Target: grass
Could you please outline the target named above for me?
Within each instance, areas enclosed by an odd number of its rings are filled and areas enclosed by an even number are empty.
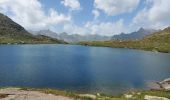
[[[167,53],[170,53],[170,27],[167,28],[161,31],[154,33],[151,35],[147,36],[144,38],[140,40],[118,40],[102,41],[97,41],[87,42],[83,42],[77,43],[81,45],[94,46],[100,46],[116,48],[125,48],[138,49],[150,51],[155,51]]]
[[[27,88],[20,88],[21,90],[28,91],[38,91],[46,94],[50,94],[62,96],[69,97],[75,100],[144,100],[145,95],[153,96],[164,97],[170,99],[170,91],[162,90],[145,90],[141,91],[129,92],[125,94],[127,95],[132,95],[132,98],[128,99],[124,96],[126,95],[124,94],[117,95],[115,96],[103,94],[88,94],[91,95],[96,96],[96,98],[93,98],[89,96],[90,97],[86,96],[80,96],[80,94],[72,92],[66,91],[57,90],[53,89],[43,89]],[[8,94],[0,94],[0,99],[4,98],[8,96]]]
[[[23,37],[25,38],[21,37],[8,37],[4,36],[6,37],[2,36],[0,38],[0,44],[59,44],[57,43],[67,44],[67,43],[61,40],[59,40],[47,37],[43,36],[39,36],[34,38],[29,38]]]
[[[133,98],[132,100],[144,100],[145,95],[153,96],[164,97],[170,99],[170,91],[160,90],[149,90],[147,91],[141,91],[130,93],[127,94],[129,95],[133,95],[132,99]],[[125,99],[124,97],[123,99]]]
[[[50,89],[40,89],[26,88],[21,88],[21,90],[32,91],[38,91],[43,93],[57,95],[64,96],[68,97],[73,98],[76,100],[78,99],[85,100],[95,100],[93,98],[80,96],[79,94],[71,92],[58,90]]]
[[[85,96],[80,96],[80,94],[66,91],[55,90],[51,89],[34,89],[26,88],[22,88],[22,90],[33,91],[39,91],[43,93],[50,94],[58,95],[63,96],[69,97],[74,99],[77,100],[127,100],[124,94],[115,96],[113,96],[102,94],[92,94],[97,97],[95,98],[93,98]],[[129,99],[128,100],[144,100],[144,96],[147,95],[153,96],[164,97],[170,99],[170,91],[160,90],[145,90],[147,91],[142,91],[130,92],[126,94],[128,95],[132,95],[132,97],[133,98]]]
[[[164,43],[152,43],[140,41],[93,41],[91,42],[82,42],[78,43],[81,45],[92,46],[101,46],[106,47],[119,48],[123,48],[138,49],[150,51],[155,51],[167,53],[170,53],[170,44]]]
[[[13,20],[6,16],[0,13],[0,44],[55,44],[60,43],[65,44],[66,42],[62,40],[57,39],[42,35],[33,35],[28,32],[21,26],[13,21]]]

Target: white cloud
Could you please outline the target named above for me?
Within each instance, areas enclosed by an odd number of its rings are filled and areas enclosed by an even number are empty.
[[[0,4],[6,2],[6,0],[1,0],[0,3]]]
[[[101,35],[110,36],[121,33],[122,31],[126,31],[124,24],[124,22],[121,18],[121,20],[119,20],[116,22],[102,22],[98,23],[92,22],[87,22],[84,26],[80,27],[81,26],[77,26],[74,24],[66,24],[64,27],[65,32],[71,33],[73,34],[77,33],[75,34],[83,34],[81,35],[90,34],[96,34]]]
[[[62,3],[60,4],[62,4],[67,7],[68,7],[72,10],[79,10],[80,8],[80,4],[78,0],[64,0],[60,2]]]
[[[6,14],[16,22],[20,24],[25,27],[25,28],[30,30],[37,29],[41,29],[50,27],[50,25],[60,24],[61,23],[68,22],[72,19],[70,18],[72,17],[61,14],[60,14],[55,10],[54,9],[50,9],[48,12],[48,14],[46,14],[43,8],[41,3],[37,0],[0,0],[0,11]]]
[[[109,15],[117,15],[119,14],[133,11],[138,5],[140,1],[141,0],[94,0],[94,4],[95,8],[99,9],[103,11]]]
[[[96,19],[100,16],[100,12],[97,10],[93,10],[92,12],[94,16],[95,20]]]
[[[146,0],[146,5],[148,5],[135,16],[137,17],[134,17],[133,22],[133,24],[131,25],[136,26],[140,26],[150,28],[162,28],[167,27],[167,22],[170,21],[170,8],[169,3],[170,5],[170,0]]]
[[[92,34],[109,35],[107,36],[109,36],[121,33],[123,31],[125,31],[124,21],[122,20],[123,19],[119,20],[115,22],[108,22],[94,23],[87,23],[85,27],[89,29]]]
[[[26,29],[31,30],[51,29],[55,30],[56,29],[57,29],[56,32],[59,31],[61,31],[70,33],[75,34],[75,33],[80,34],[90,34],[109,35],[117,34],[123,31],[124,29],[123,20],[121,20],[114,22],[94,22],[96,21],[89,22],[85,22],[87,23],[82,26],[79,26],[75,25],[73,21],[71,21],[71,17],[66,15],[60,14],[55,10],[54,9],[50,9],[48,12],[48,14],[46,14],[43,8],[43,5],[37,0],[11,0],[4,0],[3,2],[0,0],[0,11],[4,11],[2,12],[5,13],[11,18],[18,23],[25,27]],[[96,17],[96,19],[99,15],[99,13],[97,9],[94,13]],[[60,25],[62,22],[61,29],[54,28],[56,25],[56,27],[60,27]]]
[[[108,35],[108,36],[121,33],[122,32],[129,32],[134,31],[140,27],[149,28],[163,28],[167,26],[168,26],[168,21],[170,24],[170,8],[169,3],[170,5],[170,0],[145,0],[145,7],[138,12],[136,16],[132,19],[131,18],[130,26],[127,22],[126,25],[123,21],[127,19],[121,19],[114,22],[110,21],[110,22],[106,21],[108,22],[103,21],[102,23],[99,19],[97,19],[100,15],[100,11],[102,10],[103,11],[109,15],[115,15],[119,14],[133,11],[137,6],[140,0],[94,0],[95,9],[91,11],[93,12],[94,18],[91,22],[82,22],[86,24],[80,26],[76,25],[74,21],[72,18],[73,15],[69,13],[68,14],[64,14],[60,13],[54,9],[50,8],[52,9],[47,10],[47,12],[43,9],[43,5],[38,1],[40,0],[0,0],[0,12],[6,14],[16,22],[20,24],[26,28],[26,29],[31,30],[52,29],[57,31],[55,32],[65,32],[75,34],[75,33],[80,34],[91,34]],[[77,0],[73,3],[74,0],[63,0],[62,3],[64,5],[72,10],[76,10],[80,9],[80,5],[79,1]],[[77,1],[77,5],[75,2]],[[67,3],[70,2],[72,3]]]
[[[78,26],[73,23],[67,23],[69,24],[65,24],[63,28],[64,32],[66,32],[70,34],[79,34],[83,35],[88,34],[90,33],[91,34],[89,31],[88,28],[83,27],[85,26],[80,27],[82,26]]]

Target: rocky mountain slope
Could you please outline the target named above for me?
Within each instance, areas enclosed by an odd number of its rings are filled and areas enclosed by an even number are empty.
[[[52,38],[45,36],[35,36],[26,31],[22,26],[16,23],[8,17],[0,13],[0,44],[11,44],[16,43],[14,44],[27,43],[64,43],[64,41],[61,41],[57,39]]]
[[[128,48],[139,49],[146,50],[157,51],[161,52],[170,53],[170,27],[168,27],[163,30],[159,31],[147,36],[140,40],[117,40],[105,41],[101,41],[85,42],[80,42],[79,44],[85,45],[96,46],[103,46],[117,48]]]
[[[153,33],[157,31],[158,30],[148,29],[140,28],[138,31],[126,34],[124,33],[119,34],[121,35],[115,35],[111,38],[114,40],[135,40],[144,38],[144,37]]]
[[[83,35],[75,34],[69,34],[64,32],[59,34],[51,31],[52,30],[42,30],[35,32],[31,31],[29,32],[35,35],[43,35],[48,36],[54,38],[55,38],[69,42],[73,42],[88,41],[99,41],[110,40],[111,38],[112,37],[98,35],[94,34]]]

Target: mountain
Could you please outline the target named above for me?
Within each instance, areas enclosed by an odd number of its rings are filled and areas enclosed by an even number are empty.
[[[58,38],[58,34],[49,30],[42,30],[38,31],[30,31],[30,33],[32,33],[34,35],[42,35],[54,38]]]
[[[156,32],[153,34],[149,35],[142,40],[141,41],[146,43],[149,42],[147,43],[152,43],[158,46],[165,45],[166,46],[167,44],[167,48],[170,44],[170,27],[168,27],[163,30]]]
[[[110,37],[98,35],[96,34],[91,34],[85,35],[73,34],[69,35],[66,33],[61,33],[60,35],[59,33],[59,38],[69,42],[74,42],[87,41],[99,41],[110,40]]]
[[[28,37],[32,37],[32,35],[27,32],[23,27],[16,23],[6,16],[0,13],[0,35],[6,37],[18,37],[22,35],[23,36]]]
[[[135,40],[144,38],[144,37],[153,33],[157,31],[156,30],[150,29],[148,29],[140,28],[138,31],[126,34],[124,33],[119,34],[121,35],[115,35],[111,38],[114,40]]]
[[[83,45],[96,46],[103,46],[117,48],[127,48],[138,49],[154,51],[162,52],[166,53],[170,53],[170,27],[164,29],[149,35],[140,40],[115,40],[105,41],[101,41],[85,42],[80,42],[79,44]]]
[[[46,36],[38,35],[40,36],[35,36],[26,31],[22,26],[16,23],[12,20],[6,16],[0,13],[0,44],[4,44],[9,43],[7,44],[16,43],[64,43],[64,42],[57,39],[51,38]]]
[[[43,35],[48,36],[54,38],[60,39],[68,42],[73,42],[88,41],[99,41],[110,40],[110,37],[106,36],[96,35],[97,34],[91,35],[86,35],[72,34],[71,35],[67,33],[64,32],[59,34],[51,31],[49,30],[41,30],[36,32],[31,31],[33,32],[29,31],[33,34],[36,35]]]

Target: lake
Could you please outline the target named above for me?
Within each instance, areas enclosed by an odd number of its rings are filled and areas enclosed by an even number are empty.
[[[97,93],[97,92],[109,94],[113,94],[122,93],[128,90],[139,89],[147,89],[149,85],[147,84],[154,81],[154,82],[162,80],[170,77],[170,54],[162,53],[158,53],[146,51],[127,49],[114,48],[100,47],[96,47],[73,45],[0,45],[0,87],[9,86],[29,87],[40,88],[51,88],[64,90],[84,92],[91,93]]]

